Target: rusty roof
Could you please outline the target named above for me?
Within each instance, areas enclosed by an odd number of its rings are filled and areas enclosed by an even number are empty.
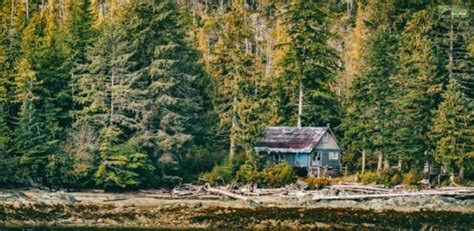
[[[264,152],[268,153],[272,152],[297,153],[307,153],[311,152],[313,148],[317,145],[324,134],[328,131],[328,127],[303,127],[299,128],[295,127],[271,127],[264,129],[265,137],[262,142],[258,142],[255,146],[255,152]]]

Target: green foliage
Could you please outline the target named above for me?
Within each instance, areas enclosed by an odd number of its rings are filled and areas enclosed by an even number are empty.
[[[142,153],[137,153],[132,149],[134,148],[127,145],[113,145],[119,135],[116,128],[111,127],[106,129],[104,132],[104,141],[100,148],[101,154],[101,160],[98,168],[94,175],[96,184],[108,190],[123,189],[134,189],[144,184],[145,180],[153,180],[152,174],[155,169],[149,160],[147,155]]]
[[[286,163],[284,162],[283,162],[264,169],[263,169],[262,173],[263,177],[262,176],[263,180],[267,186],[272,187],[281,187],[291,183],[295,182],[296,178],[292,167]]]
[[[223,164],[214,166],[211,172],[207,173],[204,175],[204,179],[211,184],[227,184],[231,182],[235,179],[235,173],[233,169],[233,166],[231,161],[227,161]]]
[[[378,183],[380,183],[388,187],[390,187],[398,185],[401,183],[402,183],[402,175],[398,170],[392,169],[387,169],[389,170],[384,170],[382,171],[379,179],[378,178]]]
[[[144,0],[140,1],[52,0],[48,1],[0,1],[0,184],[63,187],[100,187],[112,190],[163,187],[171,188],[183,182],[197,182],[202,172],[212,184],[254,183],[271,188],[294,182],[294,173],[289,165],[269,165],[270,161],[251,152],[266,126],[296,124],[300,89],[303,90],[303,126],[319,126],[331,123],[343,137],[341,143],[345,148],[344,160],[352,170],[359,170],[362,150],[366,155],[366,170],[372,171],[377,164],[378,153],[383,153],[383,160],[392,164],[400,158],[403,162],[403,170],[420,168],[428,160],[465,174],[467,183],[474,175],[472,115],[473,83],[472,79],[473,47],[471,17],[440,17],[437,8],[427,1],[359,1],[353,29],[354,17],[342,17],[347,5],[340,1],[201,1]],[[401,183],[414,184],[420,179],[417,174],[382,171],[380,178],[369,172],[361,176],[361,181],[382,183],[389,186]],[[327,183],[325,179],[308,180],[316,189]],[[342,67],[349,78],[339,79]],[[349,56],[348,63],[341,63],[341,55]],[[228,161],[223,161],[230,152],[236,155]]]
[[[456,164],[457,166],[462,167],[472,166],[474,151],[474,138],[473,134],[474,130],[473,126],[474,122],[473,111],[473,106],[462,92],[459,84],[455,80],[451,80],[443,96],[443,100],[439,107],[433,120],[434,125],[431,132],[432,139],[435,144],[433,155],[436,161],[441,164],[448,165]]]
[[[288,52],[279,65],[284,71],[281,78],[283,80],[279,83],[280,98],[278,99],[280,103],[279,108],[285,121],[290,124],[296,124],[296,120],[298,99],[298,92],[301,86],[304,92],[304,97],[303,126],[324,126],[329,123],[336,127],[340,122],[341,108],[335,93],[331,88],[340,69],[339,64],[340,60],[338,52],[329,43],[330,39],[335,39],[336,35],[327,26],[334,15],[330,7],[331,4],[326,4],[322,1],[312,1],[298,0],[292,2],[289,7],[287,12],[283,15],[290,41],[288,44],[281,44],[281,46],[288,46]]]
[[[439,73],[440,68],[435,48],[434,40],[431,34],[433,30],[433,12],[428,10],[423,10],[413,14],[411,18],[407,23],[400,40],[399,65],[397,74],[391,77],[392,87],[398,89],[389,99],[394,104],[390,111],[393,118],[391,119],[390,130],[394,135],[394,139],[392,142],[397,148],[392,151],[395,157],[400,156],[408,160],[417,160],[424,163],[425,153],[428,149],[429,145],[429,141],[428,136],[430,128],[432,115],[432,109],[435,108],[439,101],[439,95],[443,81]]]
[[[421,174],[415,170],[411,170],[403,175],[402,183],[405,185],[417,185],[418,183],[422,178]]]
[[[377,181],[377,174],[374,172],[365,172],[365,173],[360,175],[360,177],[359,181],[366,184],[376,183]]]

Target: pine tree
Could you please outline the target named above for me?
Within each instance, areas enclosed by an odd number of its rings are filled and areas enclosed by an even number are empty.
[[[220,129],[224,136],[228,136],[230,158],[233,158],[236,154],[247,153],[251,153],[253,144],[265,126],[276,123],[276,108],[269,99],[269,91],[265,88],[269,85],[264,83],[263,74],[261,71],[259,58],[256,57],[251,46],[253,37],[249,25],[249,15],[243,1],[235,1],[230,6],[229,10],[222,18],[223,22],[221,26],[222,33],[216,43],[214,52],[211,59],[209,68],[213,81],[215,92],[213,96],[215,109],[220,118]]]
[[[293,124],[301,118],[304,126],[319,126],[328,124],[339,125],[341,112],[337,96],[331,87],[340,68],[339,64],[340,60],[339,56],[336,50],[329,45],[329,41],[335,38],[334,34],[330,31],[330,26],[331,13],[328,6],[321,1],[295,1],[291,5],[285,17],[285,22],[288,26],[288,34],[291,40],[288,53],[280,65],[285,69],[283,86],[285,87],[283,98],[280,103],[281,103],[283,118]],[[297,110],[300,107],[305,110]],[[298,114],[302,111],[301,115]]]
[[[175,4],[171,1],[165,1],[158,3],[151,0],[129,4],[125,6],[123,21],[124,25],[128,24],[127,29],[128,33],[133,35],[133,40],[138,42],[137,53],[133,56],[133,60],[139,60],[137,69],[144,70],[143,75],[137,86],[145,92],[146,104],[147,108],[144,114],[147,122],[144,129],[135,137],[133,142],[139,142],[147,145],[140,145],[141,149],[149,155],[161,177],[161,183],[167,186],[181,182],[186,175],[182,173],[184,161],[194,155],[191,148],[198,149],[199,142],[206,142],[210,135],[205,129],[207,125],[207,114],[205,106],[209,102],[204,98],[207,92],[206,85],[208,81],[201,67],[198,63],[198,55],[195,50],[191,49],[187,42],[183,16]],[[130,18],[135,23],[129,24]]]
[[[7,123],[7,108],[8,102],[7,91],[6,86],[7,88],[7,59],[3,48],[0,44],[0,170],[1,168],[0,177],[0,183],[5,184],[12,183],[14,179],[12,177],[14,174],[14,164],[13,160],[10,155],[11,145],[11,131]]]
[[[136,64],[131,58],[134,54],[135,47],[128,42],[126,31],[117,23],[115,18],[108,22],[104,22],[102,31],[94,46],[88,53],[89,64],[80,65],[81,74],[77,76],[77,84],[78,92],[75,99],[82,109],[77,113],[76,128],[84,126],[92,128],[100,138],[99,144],[107,150],[113,149],[114,145],[119,145],[127,142],[131,134],[144,128],[143,114],[145,103],[141,98],[144,93],[140,90],[133,87],[141,73],[132,71]],[[97,183],[106,187],[112,187],[111,183],[103,180],[108,175],[120,172],[113,167],[113,159],[118,155],[124,155],[124,153],[113,153],[106,151],[101,151],[100,159],[101,164],[95,176]],[[94,152],[98,152],[100,147],[93,147],[90,154],[94,156]],[[122,186],[122,181],[114,180],[118,185]],[[120,133],[120,137],[112,135],[110,131],[114,134]],[[125,157],[131,157],[132,153],[128,153]],[[114,140],[107,139],[110,135]],[[128,183],[135,185],[132,181]]]
[[[437,58],[434,41],[431,35],[433,28],[434,17],[436,17],[431,10],[423,10],[413,14],[411,18],[407,23],[400,39],[399,68],[396,75],[391,78],[392,83],[390,87],[394,93],[390,98],[393,105],[391,112],[393,119],[390,124],[391,132],[394,136],[394,149],[392,153],[412,162],[418,163],[418,166],[424,162],[429,145],[428,135],[432,113],[431,109],[436,107],[439,100],[439,95],[441,88],[443,82],[439,74],[440,68],[440,63]]]
[[[52,111],[51,105],[39,97],[38,93],[41,89],[41,82],[36,78],[36,73],[31,70],[32,68],[30,64],[26,59],[22,59],[17,67],[17,76],[15,80],[16,86],[16,101],[20,103],[19,122],[14,132],[13,151],[18,157],[20,179],[26,179],[30,181],[22,183],[39,184],[47,183],[46,178],[46,168],[49,156],[53,154],[57,154],[58,142],[55,136],[58,124],[52,121],[53,117],[49,112]]]
[[[32,17],[30,23],[25,29],[22,36],[22,58],[17,67],[17,76],[15,80],[16,88],[16,101],[19,109],[18,116],[18,125],[15,129],[15,147],[13,151],[19,158],[19,162],[22,167],[21,175],[34,180],[27,183],[57,184],[53,181],[53,177],[49,173],[58,171],[49,168],[48,160],[61,154],[59,147],[59,141],[64,138],[66,128],[70,122],[69,113],[71,98],[68,89],[69,80],[68,71],[70,67],[66,61],[67,50],[64,44],[64,40],[60,14],[60,3],[50,0],[43,10]]]
[[[86,48],[91,45],[95,36],[96,32],[92,27],[93,20],[92,16],[89,12],[92,4],[90,0],[81,0],[77,1],[69,0],[65,2],[67,15],[65,26],[68,34],[67,42],[68,41],[69,48],[71,51],[70,57],[71,61],[70,62],[76,65],[85,63],[86,59]]]
[[[443,95],[443,100],[440,105],[433,118],[433,127],[431,133],[431,137],[435,144],[432,154],[437,162],[447,167],[456,166],[460,171],[462,177],[466,167],[472,171],[474,160],[474,118],[473,113],[474,109],[472,104],[463,92],[461,86],[456,80],[451,79],[447,88]]]
[[[451,3],[448,15],[444,16],[440,15],[442,13],[437,11],[438,15],[434,30],[433,37],[436,38],[436,42],[439,47],[439,56],[443,59],[444,67],[449,78],[455,78],[459,83],[467,97],[474,99],[474,81],[473,77],[474,69],[473,63],[474,57],[469,47],[472,42],[472,33],[473,27],[472,23],[472,3],[463,5],[471,12],[467,16],[453,15],[451,18],[451,11],[455,11],[465,2],[459,1],[455,1]]]
[[[384,150],[391,145],[391,141],[388,135],[387,126],[389,116],[386,111],[392,106],[388,103],[388,98],[391,93],[389,87],[390,77],[394,74],[396,58],[392,55],[396,53],[396,38],[388,32],[382,29],[372,36],[370,43],[368,47],[368,52],[364,58],[366,65],[366,70],[355,77],[352,81],[350,103],[345,117],[340,129],[345,131],[344,138],[344,143],[350,152],[362,151],[364,149],[372,153],[377,152],[380,156]]]

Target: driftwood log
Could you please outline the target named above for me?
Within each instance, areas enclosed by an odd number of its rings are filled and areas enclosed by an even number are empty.
[[[334,196],[313,196],[312,200],[316,201],[327,200],[362,200],[366,199],[387,198],[403,197],[418,196],[443,196],[450,197],[469,198],[474,197],[474,192],[466,190],[428,190],[430,191],[412,192],[391,193],[377,194],[354,195]]]
[[[262,203],[260,202],[255,200],[244,196],[227,191],[219,189],[209,187],[205,187],[205,190],[210,193],[215,194],[226,196],[230,198],[236,199],[238,200],[247,201],[254,205],[259,205]]]

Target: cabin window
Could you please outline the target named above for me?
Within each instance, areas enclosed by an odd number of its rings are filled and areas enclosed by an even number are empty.
[[[329,140],[329,134],[327,133],[326,132],[323,136],[322,141],[323,143],[327,143]]]
[[[338,152],[329,152],[329,159],[332,160],[338,160]]]

